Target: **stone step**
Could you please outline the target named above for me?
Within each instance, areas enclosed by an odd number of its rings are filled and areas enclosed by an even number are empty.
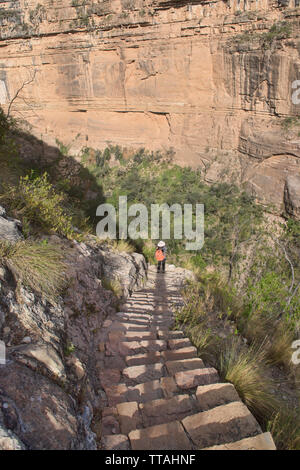
[[[130,322],[132,323],[126,322],[115,321],[109,328],[110,331],[145,331],[145,326],[142,324],[136,323]]]
[[[143,422],[143,426],[147,427],[155,425],[162,424],[178,420],[195,413],[199,411],[197,401],[191,396],[186,394],[184,395],[177,395],[168,399],[159,399],[140,404],[139,407]]]
[[[140,410],[137,402],[125,402],[116,405],[121,432],[122,434],[127,435],[132,431],[143,427],[142,418]]]
[[[168,340],[168,345],[169,349],[173,350],[192,346],[189,339],[185,337],[186,338],[172,339]]]
[[[114,330],[109,332],[108,335],[108,340],[109,342],[132,341],[150,340],[156,340],[157,338],[157,333],[155,332],[151,332],[147,330],[144,328],[142,331],[138,332]]]
[[[177,330],[172,331],[168,330],[158,330],[157,334],[159,339],[179,339],[183,337],[184,335],[185,334],[181,331]]]
[[[169,328],[167,327],[161,326],[163,327],[150,325],[149,323],[146,324],[136,323],[133,321],[120,321],[116,320],[108,327],[108,331],[112,332],[115,331],[121,331],[125,332],[130,331],[134,332],[141,331],[155,332],[161,336],[162,337],[158,339],[164,339],[163,336],[169,332]]]
[[[272,435],[268,432],[265,433],[259,434],[253,437],[245,438],[241,440],[234,442],[221,445],[217,445],[210,447],[202,449],[203,450],[262,450],[277,450],[273,440]]]
[[[131,431],[128,436],[131,444],[132,450],[192,450],[192,445],[185,432],[183,427],[179,421],[174,421],[169,423],[157,425],[142,429]]]
[[[151,316],[152,315],[147,314],[147,315],[141,313],[137,313],[119,312],[116,315],[117,317],[122,319],[122,321],[126,319],[128,319],[142,321],[148,322]]]
[[[103,450],[130,450],[130,444],[127,436],[119,434],[115,434],[111,435],[107,435],[102,437],[101,440],[101,446]]]
[[[128,367],[123,370],[122,374],[124,382],[128,385],[133,385],[140,384],[154,380],[159,379],[166,375],[166,370],[163,364],[159,363],[154,364],[140,365]]]
[[[181,421],[184,427],[197,449],[201,449],[213,446],[237,441],[247,437],[251,437],[261,433],[260,427],[255,419],[248,409],[243,403],[239,401],[216,407],[208,411],[204,411],[185,418]]]
[[[125,359],[127,366],[132,366],[149,364],[160,363],[164,362],[164,360],[161,352],[156,351],[158,352],[153,351],[148,353],[143,354],[139,354],[131,356],[126,356]]]
[[[214,384],[199,386],[196,391],[196,399],[197,399],[200,411],[205,411],[216,407],[222,405],[227,404],[231,402],[235,402],[240,400],[239,396],[233,385],[229,383],[216,383]]]
[[[135,401],[139,403],[144,403],[153,400],[165,397],[163,388],[160,380],[155,380],[147,382],[133,386],[128,386],[128,400]]]
[[[136,332],[134,331],[118,332],[114,333],[119,335],[120,341],[131,341],[152,340],[156,340],[157,338],[157,334],[155,331],[144,330],[142,331],[138,331]],[[109,336],[110,338],[110,333]]]
[[[162,357],[163,355],[164,360],[168,361],[179,360],[183,359],[196,358],[197,356],[197,350],[194,346],[190,346],[190,347],[181,348],[174,350],[167,350],[162,352]]]
[[[120,384],[114,384],[104,387],[103,387],[105,391],[107,397],[108,403],[110,407],[113,407],[120,403],[128,401],[128,389],[127,385],[123,383],[118,383]]]
[[[170,398],[180,393],[181,391],[176,384],[173,377],[166,376],[153,380],[134,385],[128,385],[124,383],[112,384],[106,384],[104,388],[108,401],[109,406],[113,407],[119,403],[135,401],[139,403],[146,403],[146,402],[162,398]]]
[[[139,403],[145,403],[154,400],[162,398],[170,398],[180,393],[180,390],[177,386],[175,382],[173,377],[166,376],[159,379],[128,387],[127,399],[130,401],[136,401]]]
[[[196,352],[196,348],[192,347],[190,348],[184,348],[173,351],[165,350],[167,351],[154,351],[146,353],[141,354],[137,354],[125,357],[125,361],[128,366],[141,365],[157,363],[165,363],[169,365],[169,374],[173,376],[176,372],[201,368],[205,368],[203,361],[197,357]],[[173,361],[169,361],[169,358],[176,359]]]
[[[145,319],[138,316],[130,318],[130,317],[119,316],[122,323],[126,323],[130,324],[139,325],[146,327],[150,326],[149,325],[149,319]]]
[[[217,373],[216,369],[212,368],[201,368],[199,369],[191,370],[179,372],[175,373],[174,379],[176,383],[179,388],[185,390],[192,389],[200,385],[206,385],[216,383],[219,381],[218,373]]]
[[[203,362],[200,358],[192,358],[188,359],[184,359],[175,361],[167,361],[165,365],[169,374],[170,375],[174,375],[178,372],[197,369],[205,368],[205,366]]]
[[[115,355],[119,354],[121,356],[128,356],[138,354],[143,354],[154,351],[163,351],[167,349],[167,345],[166,341],[162,340],[153,340],[131,341],[118,341],[114,340],[106,343],[105,346],[107,356],[108,355]]]

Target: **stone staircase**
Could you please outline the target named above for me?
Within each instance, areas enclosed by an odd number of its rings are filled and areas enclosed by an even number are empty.
[[[156,274],[155,267],[150,267],[146,286],[132,295],[130,299],[114,317],[104,322],[103,342],[98,346],[104,357],[104,366],[100,374],[101,385],[105,391],[108,405],[102,411],[102,448],[108,450],[193,450],[202,449],[222,450],[226,449],[235,450],[271,450],[276,448],[270,433],[263,433],[255,418],[241,401],[233,385],[219,382],[218,372],[213,368],[206,367],[202,360],[197,357],[197,352],[183,332],[170,330],[174,323],[172,308],[181,304],[180,289],[186,274],[184,270],[176,268],[169,272]]]

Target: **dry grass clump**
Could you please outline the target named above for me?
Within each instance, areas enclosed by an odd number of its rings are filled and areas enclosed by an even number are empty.
[[[123,295],[123,289],[119,281],[120,280],[114,279],[112,280],[104,277],[101,282],[102,282],[102,285],[105,289],[110,290],[119,300]]]
[[[293,410],[286,408],[282,408],[274,414],[268,424],[268,429],[271,433],[276,444],[277,450],[300,450],[300,414],[299,410]]]
[[[254,347],[244,348],[240,345],[238,339],[234,339],[228,342],[223,350],[220,354],[218,368],[222,379],[233,384],[242,400],[256,417],[262,422],[266,422],[270,417],[276,408],[276,401],[271,392],[271,383],[265,374],[265,353],[263,349]]]
[[[25,285],[49,299],[56,299],[61,293],[66,286],[65,266],[62,253],[59,247],[45,241],[41,242],[31,241],[21,241],[15,244],[11,244],[5,241],[0,241],[0,263],[4,264],[10,269],[17,281],[21,282]]]

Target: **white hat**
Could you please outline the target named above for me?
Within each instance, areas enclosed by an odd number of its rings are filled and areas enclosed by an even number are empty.
[[[160,242],[156,245],[159,247],[164,247],[165,246],[165,242],[163,241],[158,241]]]

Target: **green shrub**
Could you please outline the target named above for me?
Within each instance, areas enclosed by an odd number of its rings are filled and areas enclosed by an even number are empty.
[[[65,356],[67,356],[67,357],[71,355],[76,349],[76,348],[72,342],[68,342],[65,348]]]
[[[265,48],[269,48],[272,44],[274,41],[288,38],[291,36],[292,30],[291,24],[286,21],[280,21],[278,22],[273,24],[269,31],[269,32],[262,34],[261,38],[262,40],[262,46]]]
[[[15,215],[20,218],[24,218],[32,225],[42,229],[46,232],[50,232],[65,236],[70,239],[77,237],[72,224],[72,217],[64,207],[65,197],[62,193],[58,193],[55,189],[53,185],[49,182],[47,173],[36,177],[33,172],[30,176],[21,177],[18,186],[11,185],[6,188],[6,192],[0,197]]]

